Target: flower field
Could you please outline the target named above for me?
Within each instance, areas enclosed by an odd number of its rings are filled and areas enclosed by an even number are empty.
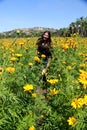
[[[31,38],[14,38],[0,39],[0,130],[87,130],[87,38],[83,38],[74,36],[68,38],[66,37],[63,38],[59,37],[52,37],[53,46],[52,58],[47,77],[47,81],[44,85],[43,79],[43,75],[41,71],[43,68],[43,61],[44,55],[40,60],[36,53],[36,45],[37,37]]]

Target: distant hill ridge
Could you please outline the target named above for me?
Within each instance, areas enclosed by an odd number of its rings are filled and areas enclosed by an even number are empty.
[[[33,27],[31,28],[21,28],[15,29],[8,31],[7,31],[0,33],[0,35],[7,37],[15,37],[19,31],[20,35],[21,36],[26,36],[24,35],[29,36],[37,36],[41,33],[47,30],[53,32],[55,32],[57,30],[53,28],[39,27]]]
[[[47,30],[51,31],[55,31],[57,29],[52,28],[42,27],[34,27],[30,28],[19,28],[7,31],[1,33],[12,32],[16,32],[17,30],[25,32],[38,31],[43,31]]]

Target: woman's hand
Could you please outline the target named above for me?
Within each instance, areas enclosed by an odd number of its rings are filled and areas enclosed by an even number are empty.
[[[46,69],[43,69],[42,71],[42,75],[45,75],[46,73]]]

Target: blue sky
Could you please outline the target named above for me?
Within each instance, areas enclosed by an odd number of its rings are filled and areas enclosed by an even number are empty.
[[[74,22],[79,18],[83,16],[84,18],[87,17],[87,0],[0,0],[0,32],[9,31],[15,29],[27,28],[38,27],[45,27],[59,29],[64,27],[68,27],[71,22]]]

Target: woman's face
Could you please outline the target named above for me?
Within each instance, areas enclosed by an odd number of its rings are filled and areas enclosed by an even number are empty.
[[[49,34],[46,32],[45,34],[44,32],[43,39],[46,40],[49,38]]]

